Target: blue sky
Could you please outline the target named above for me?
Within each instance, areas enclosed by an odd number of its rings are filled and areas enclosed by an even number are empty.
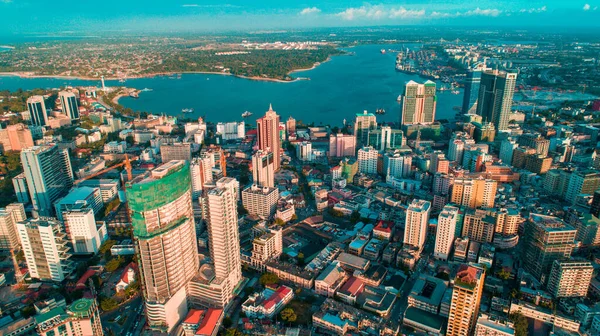
[[[600,26],[600,0],[470,0],[432,0],[376,1],[370,2],[347,0],[306,1],[264,0],[171,0],[154,1],[150,0],[0,0],[0,35],[12,35],[26,33],[52,33],[66,31],[128,31],[157,32],[242,30],[351,26],[408,25],[512,26],[516,27],[525,26]]]

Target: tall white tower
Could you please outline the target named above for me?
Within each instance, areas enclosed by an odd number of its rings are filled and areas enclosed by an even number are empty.
[[[104,76],[101,76],[102,89],[104,93],[105,92],[106,92],[105,82],[104,80]]]

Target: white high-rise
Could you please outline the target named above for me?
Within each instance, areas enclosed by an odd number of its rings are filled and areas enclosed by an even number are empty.
[[[425,243],[431,207],[431,203],[429,201],[414,199],[406,211],[406,218],[403,244],[411,245],[420,249],[421,251]]]
[[[467,133],[461,132],[455,132],[449,142],[448,154],[447,155],[448,160],[460,163],[463,161],[463,156],[465,148],[469,145],[475,145],[475,140],[470,137]]]
[[[388,177],[390,176],[396,178],[405,178],[410,176],[412,171],[412,162],[413,156],[412,152],[402,152],[397,150],[392,152],[387,152],[383,157],[383,173]]]
[[[259,150],[252,157],[252,170],[254,183],[262,187],[268,187],[272,188],[275,186],[274,179],[274,166],[273,153],[265,151]]]
[[[446,205],[443,209],[438,218],[435,246],[434,253],[434,257],[440,260],[446,261],[450,255],[451,250],[454,242],[457,220],[459,210],[457,207]]]
[[[358,150],[358,172],[365,174],[377,174],[377,163],[379,155],[379,152],[372,147],[364,147]]]
[[[67,236],[62,230],[61,223],[52,218],[44,218],[42,217],[19,222],[17,226],[30,276],[42,280],[61,282],[74,270],[73,264],[70,260],[71,256],[70,248],[67,245]]]
[[[62,213],[66,230],[72,244],[74,254],[96,254],[103,241],[96,224],[93,209],[86,207],[82,207],[77,209],[73,209]]]
[[[59,100],[60,98],[63,113],[72,120],[77,120],[80,118],[79,111],[79,106],[76,95],[72,92],[66,91],[60,91],[59,94]]]
[[[21,250],[21,244],[19,234],[17,228],[17,223],[26,220],[26,217],[24,207],[22,203],[13,203],[8,205],[4,209],[0,209],[0,250],[4,250],[8,251],[12,249],[17,250]]]
[[[207,155],[203,155],[199,158],[193,158],[190,164],[190,168],[192,189],[192,199],[197,200],[200,196],[205,185],[213,182],[213,177],[212,170],[215,166],[214,155],[211,154]]]

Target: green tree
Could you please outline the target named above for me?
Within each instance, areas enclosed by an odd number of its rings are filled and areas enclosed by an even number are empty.
[[[261,275],[259,280],[261,285],[263,286],[274,285],[279,283],[279,279],[277,275],[273,273],[266,272]]]
[[[275,220],[275,224],[282,226],[285,224],[285,220],[284,222],[281,218],[276,218]]]
[[[292,214],[291,221],[297,221],[298,219],[298,217],[295,213],[293,216]]]
[[[240,331],[234,328],[231,328],[227,329],[224,335],[227,336],[243,336],[244,334]]]
[[[123,258],[120,256],[116,258],[113,258],[106,263],[105,268],[108,272],[113,272],[119,268],[122,264],[123,262]]]
[[[359,212],[357,211],[353,211],[350,217],[350,222],[354,224],[358,222],[358,220],[359,222],[361,217]]]
[[[295,312],[292,308],[286,308],[281,311],[280,316],[281,320],[291,323],[295,322],[297,320],[297,316]]]
[[[100,306],[103,311],[109,311],[113,310],[118,307],[118,305],[115,299],[109,297],[105,297],[100,300]]]
[[[519,313],[515,313],[510,315],[510,319],[514,324],[515,332],[515,336],[527,336],[528,334],[528,322],[526,317]]]
[[[228,316],[223,319],[223,323],[222,323],[225,328],[228,329],[233,325],[233,323],[232,319]]]
[[[507,271],[503,269],[497,273],[498,277],[503,280],[508,280],[510,276],[510,272]]]
[[[26,306],[22,309],[21,310],[21,315],[25,318],[27,318],[35,315],[36,313],[35,309],[32,304]]]

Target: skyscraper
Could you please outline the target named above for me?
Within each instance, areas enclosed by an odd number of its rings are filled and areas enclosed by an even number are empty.
[[[462,264],[459,268],[455,279],[449,315],[446,335],[451,336],[460,336],[471,335],[475,327],[479,313],[480,302],[484,284],[485,272],[483,268],[477,266]]]
[[[434,252],[434,258],[445,261],[448,260],[454,241],[459,208],[447,205],[443,209],[438,218],[438,222]]]
[[[512,104],[517,75],[516,73],[502,72],[496,70],[492,71],[486,71],[482,73],[478,100],[477,103],[477,114],[481,116],[483,122],[488,122],[493,123],[497,131],[508,129],[509,116],[511,111]]]
[[[279,189],[272,187],[262,187],[255,185],[251,185],[242,191],[242,199],[243,205],[250,215],[255,215],[265,219],[271,218],[275,214],[279,197]]]
[[[368,136],[368,146],[371,146],[380,151],[391,149],[399,149],[406,144],[406,139],[402,130],[394,129],[388,126],[382,126],[380,129],[369,131]]]
[[[555,298],[568,297],[586,297],[594,271],[592,264],[586,260],[555,260],[552,266],[548,282],[548,290]]]
[[[477,101],[479,94],[481,78],[482,71],[479,69],[475,69],[468,72],[465,79],[464,92],[462,111],[463,114],[475,114],[477,107]]]
[[[66,91],[60,91],[59,94],[59,100],[60,98],[63,113],[72,120],[77,120],[80,118],[79,111],[79,106],[76,95],[72,92]]]
[[[274,171],[279,171],[281,160],[281,142],[279,132],[279,126],[280,118],[278,114],[273,110],[271,104],[265,115],[257,120],[257,141],[259,149],[265,151],[273,153]]]
[[[41,217],[17,223],[17,227],[22,245],[30,276],[42,280],[47,280],[59,282],[63,281],[74,270],[74,266],[70,260],[71,256],[70,248],[66,246],[67,242],[66,235],[63,231],[60,223],[53,218]]]
[[[275,186],[274,179],[274,170],[273,153],[268,152],[259,150],[252,157],[252,170],[254,183],[262,187],[268,187],[272,188]]]
[[[401,125],[422,124],[430,124],[434,122],[436,109],[436,84],[429,80],[422,84],[417,83],[411,80],[406,84],[405,91],[402,100],[402,110]]]
[[[363,146],[367,145],[368,141],[368,135],[370,131],[377,129],[377,125],[376,116],[372,113],[368,113],[366,110],[362,113],[356,113],[355,121],[354,126],[354,135],[356,139],[357,146]]]
[[[45,101],[43,96],[33,96],[27,99],[27,103],[29,114],[33,125],[40,126],[46,126],[48,122],[48,117],[45,105]]]
[[[576,230],[557,217],[538,214],[530,214],[529,218],[524,227],[523,243],[524,249],[523,260],[524,262],[524,269],[545,283],[550,271],[554,260],[569,259],[575,245]]]
[[[414,199],[406,211],[406,218],[403,244],[410,245],[419,248],[420,251],[425,243],[428,226],[429,217],[431,208],[431,202],[422,200]]]
[[[199,265],[197,253],[196,233],[191,198],[191,188],[189,163],[181,160],[167,162],[147,173],[136,177],[126,185],[126,192],[133,229],[133,233],[136,239],[136,251],[147,310],[148,323],[154,329],[169,332],[187,313],[186,286],[198,271]]]
[[[67,150],[61,150],[55,145],[43,145],[28,148],[24,150],[20,154],[30,198],[33,204],[34,208],[40,216],[54,216],[54,202],[63,196],[68,193],[73,183],[73,173],[69,156]]]

